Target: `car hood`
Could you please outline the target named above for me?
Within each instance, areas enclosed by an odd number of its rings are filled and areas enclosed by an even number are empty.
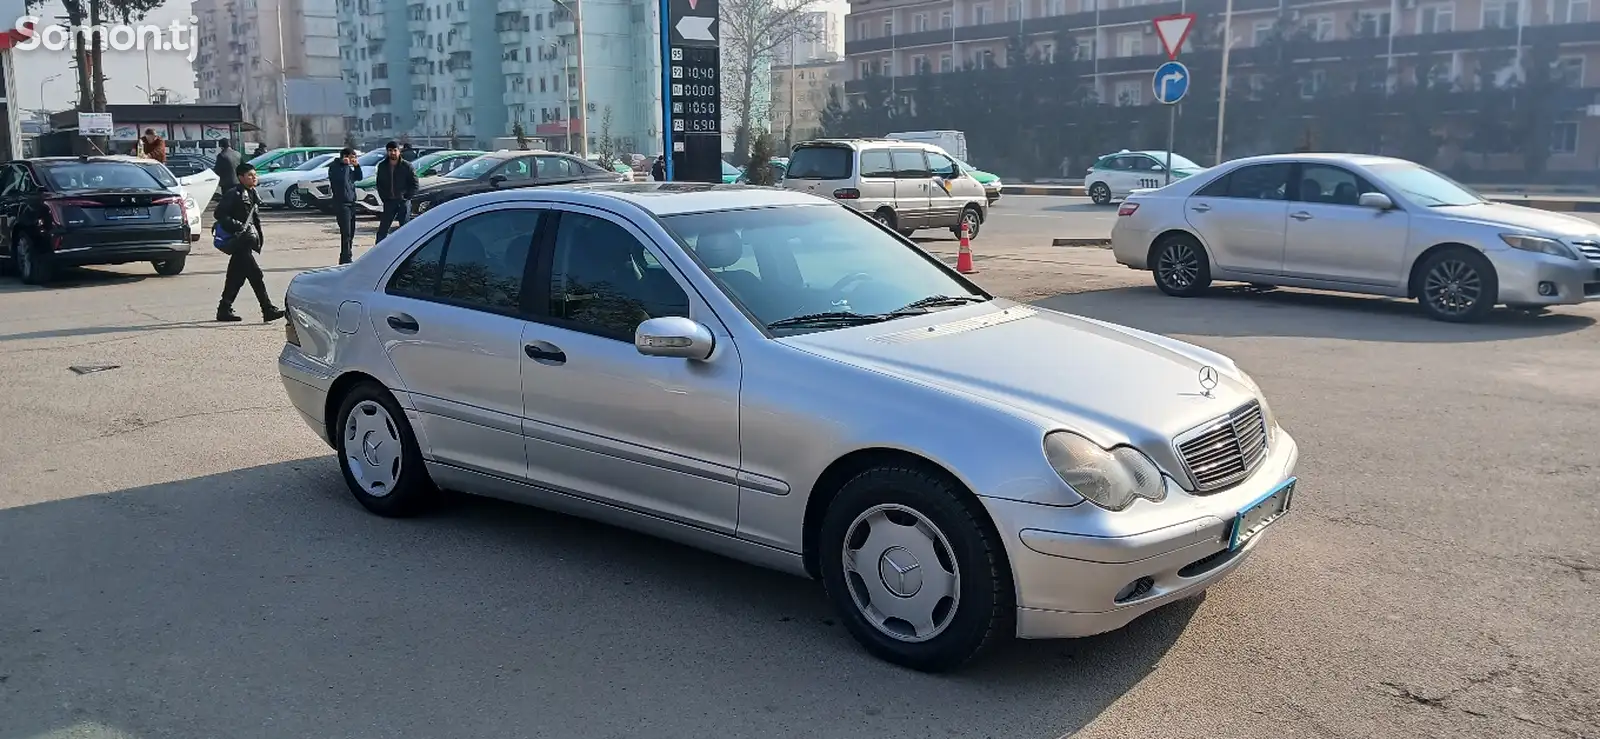
[[[293,170],[282,171],[265,175],[261,179],[270,181],[275,184],[301,183],[326,178],[326,170],[320,169],[303,171]]]
[[[1448,206],[1426,209],[1431,213],[1443,217],[1488,226],[1507,226],[1535,233],[1563,237],[1589,237],[1600,235],[1600,226],[1586,219],[1523,206],[1492,202],[1463,206]]]
[[[483,182],[476,179],[460,179],[441,176],[419,178],[417,193],[417,197],[447,193],[468,192],[487,187],[487,182]]]
[[[996,404],[1050,424],[1063,424],[1094,436],[1101,443],[1167,444],[1172,437],[1236,408],[1257,395],[1230,359],[1205,349],[1138,330],[1004,300],[997,301],[867,326],[812,333],[780,339],[785,344],[869,371],[905,379]],[[1214,367],[1219,379],[1208,398],[1200,381],[1202,367]]]

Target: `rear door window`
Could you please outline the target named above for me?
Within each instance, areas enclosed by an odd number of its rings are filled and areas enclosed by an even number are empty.
[[[1228,184],[1227,197],[1239,199],[1287,200],[1287,185],[1293,165],[1289,163],[1273,163],[1246,166],[1232,172],[1227,178]]]
[[[845,147],[833,146],[805,146],[794,150],[786,175],[787,179],[833,180],[851,179],[853,172],[853,150]]]
[[[895,149],[890,151],[895,177],[901,179],[925,179],[932,176],[928,163],[922,150],[916,149]]]

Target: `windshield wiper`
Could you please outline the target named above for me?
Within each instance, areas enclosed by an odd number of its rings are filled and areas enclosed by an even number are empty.
[[[893,315],[897,315],[932,307],[960,305],[977,302],[987,302],[988,298],[976,296],[959,296],[933,295],[912,302],[890,313]]]
[[[885,321],[898,317],[891,314],[864,314],[852,312],[836,311],[807,314],[781,319],[768,324],[768,328],[826,325],[839,325],[843,326],[860,325]]]

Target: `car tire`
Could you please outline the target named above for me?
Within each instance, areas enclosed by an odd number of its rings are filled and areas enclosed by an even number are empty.
[[[897,228],[897,217],[892,209],[886,207],[879,209],[873,213],[873,219],[889,229],[893,230]]]
[[[54,266],[49,257],[35,246],[31,238],[25,234],[18,234],[12,250],[17,262],[18,274],[24,284],[37,285],[46,285],[54,279]]]
[[[1109,205],[1112,201],[1112,195],[1108,186],[1103,182],[1096,182],[1089,186],[1088,192],[1089,196],[1094,204],[1099,205]]]
[[[1477,252],[1466,248],[1451,248],[1435,252],[1419,265],[1416,272],[1414,287],[1419,304],[1430,318],[1446,322],[1467,323],[1481,321],[1493,310],[1498,298],[1498,279],[1493,267],[1487,259]]]
[[[913,236],[917,229],[911,228],[901,228],[896,230],[903,236],[909,238]]]
[[[285,193],[284,203],[287,208],[291,210],[304,210],[310,207],[311,204],[307,195],[297,186],[291,186]]]
[[[340,401],[336,424],[332,429],[341,470],[348,487],[358,502],[371,513],[386,517],[408,517],[429,511],[440,501],[441,495],[426,468],[414,433],[403,411],[386,389],[373,382],[363,382],[353,387]],[[349,449],[352,443],[360,445],[356,450]]]
[[[967,226],[967,235],[969,240],[976,239],[981,229],[982,221],[982,215],[976,206],[968,205],[963,209],[956,225],[951,228],[952,233],[959,238],[961,234],[963,225]]]
[[[1205,293],[1212,283],[1209,266],[1209,261],[1204,249],[1193,237],[1186,235],[1173,235],[1162,239],[1152,248],[1149,261],[1156,285],[1162,292],[1175,297],[1196,297]]]
[[[165,276],[176,276],[181,274],[185,270],[187,254],[169,259],[153,262],[151,263],[158,275]]]
[[[819,565],[824,587],[850,633],[868,652],[888,662],[924,672],[942,672],[959,667],[1014,633],[1015,611],[1013,589],[1002,546],[980,505],[968,500],[948,477],[918,466],[892,465],[868,469],[846,483],[829,505],[819,529]],[[898,533],[893,540],[872,537],[873,527]]]

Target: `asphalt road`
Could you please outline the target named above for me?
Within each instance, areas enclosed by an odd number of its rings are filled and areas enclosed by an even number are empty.
[[[181,278],[157,278],[146,265],[84,270],[49,290],[0,279],[0,724],[0,739],[224,737],[955,737],[1036,738],[1551,737],[1600,737],[1600,492],[1593,420],[1600,411],[1600,305],[1561,309],[1540,318],[1501,313],[1482,326],[1430,323],[1410,303],[1289,291],[1222,290],[1206,300],[1167,299],[1100,250],[1041,247],[1033,238],[1096,216],[1047,217],[1075,204],[1008,197],[979,242],[978,279],[996,292],[1197,342],[1235,357],[1259,380],[1302,451],[1298,502],[1248,564],[1204,597],[1155,612],[1119,632],[1084,640],[1015,644],[963,673],[936,677],[902,671],[866,656],[833,619],[819,586],[598,524],[496,502],[469,500],[423,520],[388,521],[365,514],[345,491],[334,459],[288,407],[274,369],[283,327],[210,323],[224,260],[201,253]],[[268,222],[268,282],[278,295],[295,272],[334,261],[330,223],[274,217]],[[1062,378],[1086,390],[1116,378]],[[80,376],[71,366],[117,365]]]

